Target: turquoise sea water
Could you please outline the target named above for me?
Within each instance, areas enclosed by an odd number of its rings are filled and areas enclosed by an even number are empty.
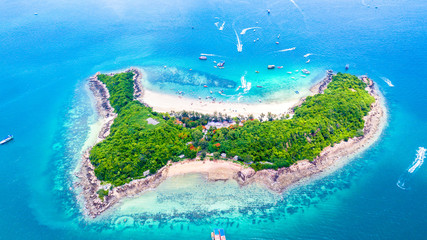
[[[427,87],[426,74],[427,30],[425,1],[373,1],[369,0],[357,1],[188,1],[49,1],[0,1],[0,124],[0,137],[13,133],[15,140],[0,147],[0,193],[0,239],[209,239],[211,228],[222,227],[227,231],[227,239],[425,239],[427,203],[427,167],[423,166],[407,179],[410,190],[398,189],[396,182],[414,160],[418,146],[427,147]],[[215,96],[226,101],[234,101],[243,94],[242,101],[251,102],[260,99],[274,100],[295,97],[295,89],[302,93],[328,69],[343,71],[346,64],[350,66],[349,73],[367,74],[375,80],[385,97],[389,113],[388,125],[377,143],[344,167],[326,177],[296,188],[282,195],[274,194],[256,185],[241,189],[233,182],[206,182],[199,174],[169,179],[156,190],[122,203],[95,221],[83,220],[72,188],[74,179],[72,173],[80,159],[80,152],[89,134],[89,126],[98,120],[84,84],[86,79],[98,71],[109,72],[137,65],[145,69],[151,88],[174,94],[178,89],[190,97],[209,94],[201,86],[207,78],[228,84],[211,89],[223,90],[227,96]],[[249,92],[235,91],[242,76],[253,85]],[[243,52],[237,53],[235,28],[243,45]],[[208,57],[207,61],[198,61],[199,53],[215,54],[221,57]],[[313,72],[305,78],[294,72],[304,68]],[[214,61],[226,60],[225,69],[214,68]],[[239,34],[243,28],[259,26],[255,33],[249,29],[244,36]],[[274,64],[284,68],[266,71],[267,64]],[[396,86],[391,88],[382,79],[387,77]],[[225,22],[224,28],[221,32],[214,24]],[[294,47],[293,51],[275,52]],[[230,81],[236,85],[228,89]],[[308,52],[314,55],[303,58]]]

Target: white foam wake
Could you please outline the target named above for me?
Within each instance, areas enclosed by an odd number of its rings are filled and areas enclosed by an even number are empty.
[[[205,56],[209,56],[218,57],[222,57],[222,56],[214,54],[202,53],[199,55]]]
[[[418,147],[420,148],[417,150],[416,158],[415,159],[405,172],[399,177],[397,184],[398,187],[405,190],[409,189],[408,183],[410,179],[412,174],[414,173],[423,165],[425,157],[426,149],[422,147]]]
[[[219,28],[219,29],[221,32],[224,28],[225,22],[225,20]]]
[[[307,53],[309,54],[305,54],[304,57],[306,58],[314,54],[310,53]]]
[[[242,76],[240,80],[241,80],[241,86],[244,90],[246,87],[246,83],[245,76]]]
[[[290,1],[298,10],[303,17],[305,23],[306,23],[306,19],[305,15],[302,10],[299,6],[294,0],[290,0]]]
[[[243,35],[249,30],[254,29],[261,28],[259,27],[248,27],[250,28],[246,28],[241,31],[240,34]]]
[[[422,147],[419,147],[419,150],[417,152],[416,158],[413,162],[411,166],[408,170],[409,173],[413,173],[420,168],[424,161],[425,157],[426,149]]]
[[[389,79],[385,77],[380,77],[382,80],[388,84],[388,86],[393,87],[394,87],[394,86],[390,80],[391,79]]]
[[[244,75],[240,78],[241,82],[241,88],[242,88],[244,93],[247,93],[251,88],[251,82],[247,82],[245,78],[245,75]]]
[[[218,29],[218,30],[222,31],[224,29],[225,21],[223,21],[222,25],[219,25],[220,22],[216,22],[214,23],[215,25]]]
[[[247,93],[251,88],[251,82],[247,82],[247,85],[245,89],[244,88],[244,93]]]
[[[237,40],[237,43],[236,47],[237,45],[237,50],[238,52],[242,52],[242,48],[243,46],[240,41],[239,37],[235,29],[234,30]]]
[[[296,49],[296,47],[291,47],[293,48],[289,48],[276,51],[277,52],[284,52],[291,51]]]

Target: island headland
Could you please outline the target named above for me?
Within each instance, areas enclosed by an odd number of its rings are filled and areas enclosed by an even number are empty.
[[[276,192],[282,192],[310,177],[319,175],[334,169],[344,164],[348,158],[372,145],[378,138],[384,126],[387,115],[383,98],[372,80],[365,76],[360,77],[360,82],[344,90],[350,94],[363,97],[370,106],[362,106],[364,115],[359,116],[362,120],[360,128],[351,135],[344,135],[343,139],[316,150],[311,149],[312,154],[308,157],[304,155],[293,155],[295,160],[284,162],[279,159],[274,164],[247,157],[243,160],[238,156],[233,155],[227,158],[225,154],[219,157],[209,153],[199,154],[199,146],[195,147],[188,139],[192,136],[182,137],[182,141],[186,142],[183,146],[190,148],[187,153],[163,162],[163,166],[139,173],[140,177],[121,179],[113,181],[100,180],[97,175],[102,174],[93,163],[100,165],[91,154],[99,157],[99,145],[105,140],[112,141],[110,132],[113,124],[122,124],[123,110],[119,111],[112,106],[122,107],[117,99],[112,99],[109,90],[111,83],[104,84],[106,77],[112,77],[117,74],[102,74],[98,73],[89,79],[89,86],[96,100],[96,108],[103,121],[103,125],[95,145],[84,151],[80,170],[76,174],[77,178],[76,187],[81,190],[79,194],[84,215],[94,218],[124,198],[138,195],[145,191],[154,189],[166,179],[173,176],[191,173],[198,173],[205,174],[210,181],[235,179],[241,186],[256,183],[261,184]],[[301,117],[301,107],[317,107],[304,105],[307,100],[312,101],[312,96],[322,95],[326,92],[330,94],[328,87],[335,76],[332,71],[328,71],[325,78],[311,88],[312,95],[297,102],[289,109],[280,108],[281,116],[287,118],[295,115]],[[144,101],[144,88],[141,80],[142,74],[138,68],[131,68],[123,72],[132,78],[133,92],[131,96],[127,96],[127,102],[135,100],[143,106],[149,108],[149,104]],[[299,141],[303,138],[307,146],[316,141],[320,134],[316,133],[321,131],[320,128],[309,134],[292,135],[288,137]],[[224,129],[234,128],[248,124],[262,124],[257,120],[248,119],[224,125]],[[162,119],[149,109],[144,117],[150,116],[155,125]],[[293,142],[290,140],[282,143],[283,154],[291,150]],[[206,132],[204,138],[212,140],[218,137],[216,131]],[[336,122],[328,131],[337,131],[341,126]],[[144,122],[143,128],[154,128]],[[183,122],[171,117],[178,125]],[[367,92],[371,97],[364,96],[362,90]],[[120,123],[115,123],[116,119],[120,119]],[[218,145],[210,144],[211,148]],[[205,126],[195,126],[201,129]],[[270,121],[279,121],[277,118]],[[92,151],[95,146],[98,150]],[[180,146],[178,142],[179,138],[175,143]],[[325,133],[321,138],[329,134]],[[257,114],[255,110],[252,115]],[[101,76],[104,82],[99,79]],[[167,115],[162,115],[164,119]]]

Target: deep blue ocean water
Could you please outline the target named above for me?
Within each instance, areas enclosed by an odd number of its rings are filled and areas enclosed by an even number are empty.
[[[427,147],[427,83],[425,75],[427,46],[427,3],[423,1],[369,1],[212,1],[166,0],[156,1],[1,1],[0,7],[0,138],[12,133],[16,139],[0,148],[0,217],[0,239],[209,239],[212,227],[223,227],[228,234],[228,239],[426,239],[427,167],[423,166],[408,178],[409,191],[398,188],[395,183],[411,164],[418,146]],[[89,126],[98,119],[85,86],[86,79],[98,71],[115,71],[132,66],[139,66],[145,69],[154,89],[174,94],[176,90],[186,91],[191,98],[201,94],[200,75],[236,82],[237,87],[243,75],[254,87],[241,99],[248,102],[260,98],[272,100],[283,97],[292,97],[295,90],[304,91],[328,69],[343,71],[347,63],[351,74],[367,74],[376,81],[385,98],[389,113],[388,123],[379,141],[371,148],[331,175],[297,188],[283,195],[274,194],[255,186],[240,189],[232,183],[210,183],[195,175],[171,179],[160,186],[158,190],[119,205],[97,221],[87,221],[82,218],[72,187],[72,173],[78,163],[81,150],[89,134]],[[184,81],[190,80],[191,84],[169,83],[170,78],[162,73],[165,66],[179,70]],[[257,26],[261,28],[239,36],[243,44],[243,52],[237,52],[235,30],[239,33],[242,29]],[[294,72],[290,76],[286,72],[305,68],[313,73],[305,78]],[[239,93],[230,87],[224,100],[235,101]],[[200,53],[216,54],[221,57],[210,57],[204,62],[197,59]],[[214,68],[213,60],[226,60],[225,69]],[[266,64],[274,64],[285,68],[266,71]],[[387,77],[396,86],[391,88],[382,79]],[[224,28],[221,32],[214,24],[225,22]],[[276,52],[294,47],[294,51]],[[314,53],[306,59],[302,56],[308,53]],[[122,217],[130,219],[125,225]],[[269,16],[266,9],[272,9]]]

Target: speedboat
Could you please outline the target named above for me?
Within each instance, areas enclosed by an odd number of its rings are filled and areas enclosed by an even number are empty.
[[[6,138],[0,141],[0,145],[4,144],[12,140],[13,138],[13,136],[12,135],[8,135]]]
[[[203,55],[198,58],[201,60],[207,60],[207,57]]]

